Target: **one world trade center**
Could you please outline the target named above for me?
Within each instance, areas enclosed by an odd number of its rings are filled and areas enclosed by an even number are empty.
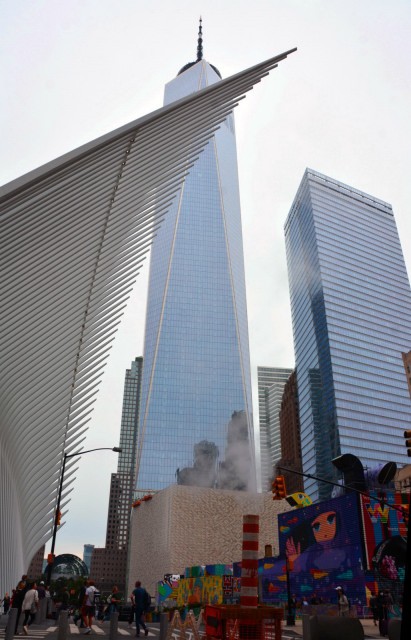
[[[148,295],[137,455],[137,489],[138,493],[158,490],[175,483],[228,489],[255,490],[256,480],[249,349],[243,251],[234,119],[232,113],[227,118],[192,168],[159,231],[152,246]],[[220,72],[202,58],[201,21],[196,62],[187,64],[165,88],[165,105],[220,81]]]

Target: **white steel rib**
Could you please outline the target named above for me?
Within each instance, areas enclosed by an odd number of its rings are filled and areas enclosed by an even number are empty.
[[[10,591],[27,567],[33,555],[51,535],[63,454],[79,450],[116,331],[134,283],[155,233],[190,168],[225,118],[250,89],[291,53],[292,49],[124,126],[57,159],[0,188],[1,243],[0,248],[1,333],[0,354],[0,592]],[[63,494],[63,503],[70,490],[68,481]]]

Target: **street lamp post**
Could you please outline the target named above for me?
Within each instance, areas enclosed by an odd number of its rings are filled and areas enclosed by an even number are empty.
[[[59,526],[61,517],[60,508],[63,485],[66,463],[67,459],[78,456],[101,450],[110,450],[119,453],[123,450],[119,447],[115,447],[111,448],[107,447],[103,447],[69,454],[65,453],[63,459],[63,464],[60,479],[57,503],[54,518],[52,541],[46,573],[47,577],[47,584],[50,585],[51,579],[52,567],[54,560],[54,555],[57,527]]]

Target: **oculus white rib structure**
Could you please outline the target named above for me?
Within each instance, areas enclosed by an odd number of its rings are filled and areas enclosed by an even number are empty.
[[[80,449],[112,342],[133,285],[156,230],[189,169],[216,129],[248,90],[290,53],[293,49],[154,112],[57,159],[4,186],[0,191],[1,223],[0,267],[1,306],[0,427],[0,591],[10,590],[27,567],[33,555],[51,535],[63,454]],[[75,469],[67,465],[63,498],[63,508]]]

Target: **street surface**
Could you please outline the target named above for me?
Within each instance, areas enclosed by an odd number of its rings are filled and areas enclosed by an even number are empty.
[[[20,625],[19,627],[21,640],[24,638],[28,640],[57,640],[58,628],[54,620],[47,620],[39,625],[32,625],[27,636],[23,633]],[[84,635],[92,638],[97,636],[99,640],[103,640],[104,636],[109,639],[110,626],[109,623],[96,622],[92,627],[92,633],[86,634],[84,629],[79,627],[72,623],[69,624],[68,636],[78,637]],[[282,640],[302,639],[302,622],[298,620],[295,627],[290,627],[284,626],[282,633]],[[117,640],[123,640],[135,638],[135,626],[130,627],[127,622],[119,622],[118,629]],[[370,639],[380,639],[378,628],[374,626],[372,620],[361,620],[364,628],[365,638]],[[147,627],[149,631],[148,638],[159,638],[160,623],[147,623]],[[4,630],[7,620],[7,616],[2,615],[0,619],[0,640],[4,638],[5,634]],[[205,634],[204,630],[200,630],[200,636],[205,638]],[[189,640],[191,635],[187,629],[186,639]],[[179,635],[178,631],[172,635],[178,640]],[[145,637],[143,632],[141,632],[141,640]]]

